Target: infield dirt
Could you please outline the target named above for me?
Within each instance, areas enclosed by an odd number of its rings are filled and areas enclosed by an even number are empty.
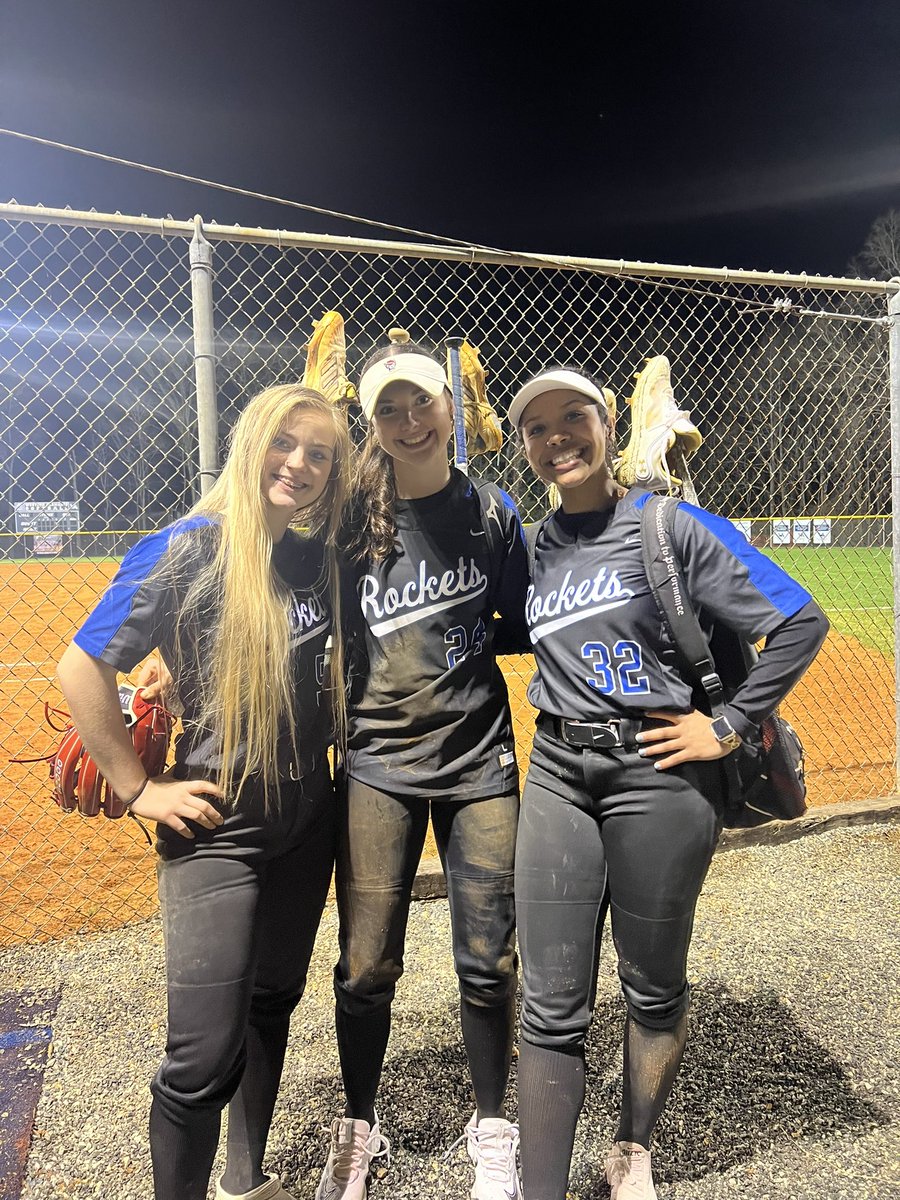
[[[4,838],[0,864],[0,944],[42,940],[82,931],[110,928],[150,914],[156,906],[154,855],[136,821],[89,819],[61,812],[53,803],[45,764],[16,765],[9,760],[48,754],[58,738],[44,723],[44,702],[59,706],[61,699],[54,677],[55,664],[74,631],[114,571],[116,563],[31,561],[23,564],[0,564],[0,597],[4,614],[0,627],[0,661],[4,667],[0,688],[0,832]],[[810,804],[821,805],[884,796],[894,791],[894,675],[891,661],[849,637],[832,633],[810,671],[781,709],[796,728],[806,748]],[[501,659],[510,692],[519,762],[524,774],[530,747],[534,714],[524,694],[533,669],[530,657]]]

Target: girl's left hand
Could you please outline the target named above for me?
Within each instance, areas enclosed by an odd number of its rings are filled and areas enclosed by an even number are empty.
[[[697,710],[686,713],[677,713],[661,711],[646,712],[648,717],[669,722],[665,727],[643,731],[636,736],[642,757],[656,758],[655,768],[663,770],[686,762],[721,759],[732,751],[720,743],[711,730],[712,718]]]

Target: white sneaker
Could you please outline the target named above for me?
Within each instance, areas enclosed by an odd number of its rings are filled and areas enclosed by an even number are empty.
[[[610,1200],[658,1200],[652,1178],[650,1152],[637,1143],[622,1141],[616,1143],[606,1160],[607,1181],[611,1190]]]
[[[331,1126],[331,1143],[329,1155],[316,1192],[316,1200],[366,1200],[369,1168],[372,1159],[384,1156],[390,1161],[388,1139],[381,1134],[377,1119],[371,1127],[368,1122],[349,1118],[339,1118],[334,1120]]]
[[[277,1175],[269,1174],[265,1183],[245,1193],[239,1194],[233,1194],[225,1191],[220,1181],[217,1181],[215,1195],[217,1200],[295,1200],[295,1198],[283,1188]]]
[[[475,1179],[470,1193],[472,1200],[523,1200],[523,1195],[517,1172],[516,1163],[519,1135],[518,1127],[504,1118],[483,1118],[479,1123],[476,1111],[466,1127],[465,1134],[468,1154],[475,1167]]]
[[[663,354],[647,359],[645,368],[636,376],[635,392],[628,401],[632,416],[631,437],[615,463],[615,477],[621,484],[630,487],[635,485],[671,493],[681,487],[683,480],[672,473],[666,455],[677,448],[681,462],[686,466],[688,458],[702,445],[703,437],[691,420],[689,413],[678,408],[671,383],[669,360]]]

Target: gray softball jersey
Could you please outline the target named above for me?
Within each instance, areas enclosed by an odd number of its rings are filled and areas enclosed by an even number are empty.
[[[524,602],[527,579],[527,558],[519,516],[511,499],[493,484],[475,485],[454,469],[449,484],[434,496],[396,503],[397,538],[395,551],[380,563],[364,563],[351,569],[347,619],[362,667],[351,685],[350,725],[346,771],[350,777],[391,794],[457,800],[498,796],[516,790],[518,778],[506,683],[496,662],[496,610],[504,624],[525,633]]]
[[[167,665],[176,662],[175,626],[179,598],[199,570],[215,554],[219,526],[207,517],[192,517],[145,536],[128,552],[111,584],[73,639],[85,652],[125,673],[132,670],[151,650],[158,647]],[[327,591],[322,544],[290,530],[273,549],[274,568],[291,592],[291,644],[300,736],[300,763],[295,763],[287,734],[278,748],[283,778],[303,776],[324,759],[332,734],[328,698],[322,692],[328,639],[332,623]],[[208,646],[205,641],[213,616],[184,631],[182,639],[183,676],[177,681],[184,706],[183,731],[176,743],[176,775],[215,770],[219,765],[210,734],[195,722],[200,683],[209,667]],[[240,771],[244,756],[239,748],[235,766]],[[168,569],[177,551],[177,575]]]
[[[657,709],[687,712],[691,707],[691,689],[674,664],[674,649],[661,620],[644,570],[641,548],[641,511],[649,494],[635,489],[609,511],[572,515],[556,512],[542,525],[536,541],[532,583],[528,591],[526,613],[538,670],[529,687],[528,698],[536,708],[555,717],[598,722]],[[806,609],[819,613],[809,594],[778,566],[749,544],[729,521],[684,502],[677,508],[674,535],[681,552],[686,587],[705,624],[718,620],[753,642],[777,630]],[[811,650],[796,654],[796,667],[780,668],[786,693],[817,647],[828,623],[812,619],[808,636]],[[747,706],[741,704],[741,693],[754,687],[752,676],[732,701],[736,718]],[[760,660],[759,675],[767,672]]]

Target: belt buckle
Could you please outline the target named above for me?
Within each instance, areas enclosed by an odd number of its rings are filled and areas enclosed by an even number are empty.
[[[566,725],[587,733],[590,742],[584,740],[577,743],[595,749],[612,749],[620,746],[622,742],[618,720],[614,720],[606,723],[595,723],[572,721],[566,722]]]
[[[615,721],[597,723],[592,726],[592,743],[594,748],[612,749],[620,746],[622,741],[619,722]]]

